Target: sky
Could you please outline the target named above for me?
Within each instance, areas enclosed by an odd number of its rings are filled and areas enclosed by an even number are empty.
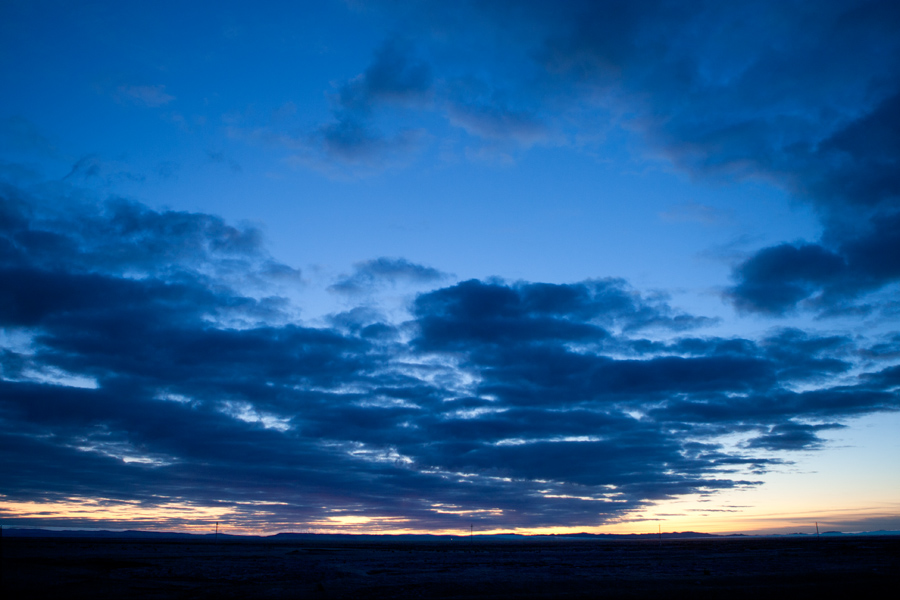
[[[896,1],[738,2],[515,1],[80,2],[5,0],[0,7],[0,523],[6,526],[198,531],[383,533],[684,531],[762,533],[900,530],[900,9]]]

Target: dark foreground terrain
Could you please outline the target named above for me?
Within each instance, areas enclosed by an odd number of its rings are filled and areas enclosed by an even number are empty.
[[[854,537],[835,539],[751,538],[669,541],[527,540],[506,541],[466,540],[429,542],[189,541],[7,538],[3,540],[3,598],[59,598],[65,600],[119,598],[592,598],[726,598],[770,600],[774,598],[890,598],[900,590],[900,537]]]

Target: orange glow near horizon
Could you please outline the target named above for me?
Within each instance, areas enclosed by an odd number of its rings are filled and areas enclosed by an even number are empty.
[[[813,533],[817,521],[821,530],[865,531],[900,528],[900,481],[898,473],[883,473],[867,462],[866,445],[877,442],[884,456],[896,449],[895,432],[900,423],[900,415],[891,415],[861,420],[860,436],[866,436],[865,442],[846,433],[834,433],[836,449],[794,455],[794,461],[766,474],[762,485],[678,497],[645,506],[609,521],[592,526],[554,527],[497,527],[496,521],[506,521],[500,508],[471,510],[452,504],[433,503],[430,507],[435,516],[456,516],[462,525],[458,528],[426,529],[417,527],[413,519],[400,516],[333,510],[304,521],[289,521],[280,510],[289,509],[289,503],[276,501],[233,502],[210,506],[168,497],[151,497],[144,501],[72,496],[60,501],[14,501],[0,493],[0,517],[4,526],[77,529],[133,529],[209,533],[218,521],[220,532],[249,535],[269,535],[281,532],[349,533],[362,534],[423,534],[468,536],[470,523],[476,534],[517,533],[521,534],[586,533],[637,534],[690,531],[720,534]]]
[[[215,523],[219,523],[219,531],[244,535],[269,535],[281,532],[339,533],[396,535],[401,534],[421,534],[467,536],[470,528],[424,530],[410,526],[410,519],[393,516],[365,516],[357,514],[336,514],[300,524],[281,522],[266,506],[274,503],[244,503],[227,507],[211,507],[185,503],[165,502],[150,506],[133,501],[71,497],[64,501],[46,502],[34,501],[20,502],[0,500],[0,513],[8,526],[22,520],[41,520],[43,525],[20,525],[26,527],[77,529],[136,529],[208,534]],[[718,534],[814,533],[816,521],[823,532],[833,523],[842,523],[870,518],[891,518],[900,514],[900,503],[887,506],[779,512],[737,508],[735,512],[710,512],[705,514],[676,516],[665,512],[674,508],[673,504],[664,503],[624,516],[615,522],[592,527],[490,528],[473,520],[476,535],[506,534],[539,535],[581,533],[640,534],[691,531]],[[691,503],[682,500],[680,509]]]
[[[165,502],[151,506],[142,506],[140,502],[99,498],[71,497],[64,501],[27,501],[23,502],[0,500],[0,515],[6,520],[40,519],[50,522],[46,527],[63,528],[84,528],[69,525],[86,521],[93,522],[101,529],[105,523],[114,529],[121,529],[120,525],[125,524],[129,527],[149,527],[154,531],[161,524],[177,522],[179,531],[191,532],[208,530],[208,523],[225,520],[235,512],[232,508],[202,506],[189,503]]]

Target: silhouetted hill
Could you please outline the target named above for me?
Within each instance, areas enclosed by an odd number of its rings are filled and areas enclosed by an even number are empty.
[[[552,537],[579,538],[610,539],[636,540],[639,539],[680,539],[703,538],[710,538],[725,537],[720,535],[714,534],[694,532],[668,532],[660,533],[624,534],[601,534],[581,533],[559,534],[551,534]]]
[[[420,534],[351,534],[283,532],[267,536],[237,535],[219,532],[217,539],[214,533],[195,533],[128,530],[124,531],[98,530],[50,530],[34,528],[14,528],[3,528],[2,535],[6,537],[51,538],[138,539],[165,539],[237,541],[300,541],[304,540],[327,541],[408,541],[413,542],[483,540],[510,541],[536,539],[581,540],[650,540],[707,539],[745,537],[815,537],[816,533],[797,533],[763,536],[748,534],[723,535],[695,532],[675,532],[632,534],[597,534],[584,532],[580,533],[537,535],[518,534],[514,533],[462,535],[457,536]],[[840,536],[891,536],[900,535],[900,531],[880,531],[846,533],[837,531],[822,532],[821,536],[835,537]]]
[[[166,532],[131,530],[122,531],[108,530],[52,530],[21,528],[3,528],[3,536],[12,537],[70,538],[104,538],[127,539],[192,539],[215,538],[215,534],[196,534],[180,532]],[[240,539],[246,537],[257,537],[255,536],[241,536],[218,533],[218,539]]]

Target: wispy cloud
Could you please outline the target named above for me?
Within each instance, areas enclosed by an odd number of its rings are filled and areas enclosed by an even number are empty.
[[[342,85],[332,97],[334,120],[321,125],[309,136],[312,148],[331,160],[372,165],[382,163],[387,155],[408,152],[416,147],[421,132],[408,127],[389,134],[382,133],[373,122],[374,113],[384,105],[414,106],[425,102],[431,93],[432,77],[429,64],[414,60],[412,46],[399,38],[393,37],[385,41],[374,53],[373,61],[364,72]]]
[[[682,204],[676,205],[658,214],[663,220],[671,222],[692,222],[712,226],[717,226],[727,223],[733,219],[729,212],[712,206],[695,202],[689,202]]]
[[[36,125],[24,117],[14,116],[0,120],[0,140],[7,152],[11,150],[45,156],[55,156],[57,152],[55,146],[48,137],[43,134]]]
[[[356,263],[352,274],[341,278],[338,282],[329,287],[331,291],[344,294],[357,294],[369,291],[383,284],[395,284],[399,282],[405,282],[415,284],[432,284],[448,277],[448,275],[434,268],[412,263],[402,258],[394,258],[383,257],[376,259]]]
[[[116,97],[140,106],[152,108],[163,106],[175,100],[175,96],[168,94],[165,90],[166,85],[120,85],[116,91]]]

